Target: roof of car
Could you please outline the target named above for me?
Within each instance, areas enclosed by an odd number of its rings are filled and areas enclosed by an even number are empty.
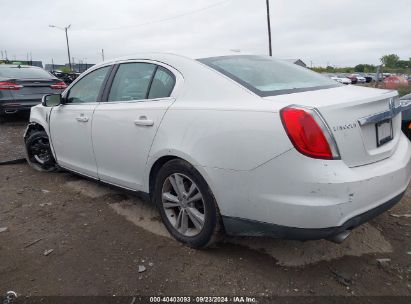
[[[158,52],[150,52],[146,51],[130,55],[123,56],[105,61],[97,65],[105,63],[109,63],[123,60],[144,59],[150,59],[155,60],[156,58],[173,57],[179,57],[186,58],[194,60],[204,58],[224,56],[249,55],[254,55],[251,53],[245,52],[238,50],[179,50],[181,51]]]
[[[34,68],[41,69],[40,67],[27,65],[11,64],[0,64],[0,68],[18,68],[20,66],[22,68]]]

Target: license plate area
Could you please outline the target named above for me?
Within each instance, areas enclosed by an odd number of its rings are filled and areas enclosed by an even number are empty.
[[[379,147],[392,140],[393,138],[393,134],[392,119],[388,119],[378,123],[376,123],[375,128],[376,126],[376,131],[377,147]]]

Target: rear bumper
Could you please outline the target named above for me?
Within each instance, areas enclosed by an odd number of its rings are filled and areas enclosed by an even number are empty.
[[[319,228],[300,228],[277,225],[273,224],[240,218],[222,216],[223,224],[227,235],[236,236],[263,236],[277,238],[296,240],[309,240],[326,239],[339,234],[340,233],[347,230],[351,230],[370,220],[384,212],[390,209],[400,201],[405,192],[403,192],[383,204],[376,207],[352,218],[347,221],[342,225],[337,227]]]
[[[18,101],[20,100],[12,101],[6,101],[0,102],[0,114],[12,114],[23,111],[30,111],[31,107],[35,106],[41,103],[41,99],[33,99],[31,100],[26,100]]]
[[[266,235],[304,239],[313,239],[327,237],[339,231],[357,226],[389,208],[399,200],[409,184],[411,175],[411,142],[402,134],[396,151],[389,158],[367,165],[351,168],[341,160],[321,160],[305,157],[293,149],[250,171],[240,171],[206,168],[207,178],[218,203],[227,233],[245,235]]]

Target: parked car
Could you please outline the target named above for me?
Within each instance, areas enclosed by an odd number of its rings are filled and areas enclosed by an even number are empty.
[[[374,81],[374,77],[373,76],[368,74],[363,74],[365,75],[360,75],[366,79],[366,83],[370,83]]]
[[[345,76],[349,79],[350,79],[352,84],[357,84],[358,80],[358,78],[356,76],[352,75],[347,75],[349,76]]]
[[[411,109],[402,112],[402,130],[407,137],[411,140]],[[408,94],[404,96],[399,99],[404,103],[411,103],[411,94]]]
[[[366,83],[366,78],[358,74],[353,74],[349,76],[354,77],[357,79],[357,83]]]
[[[32,66],[18,65],[8,65],[4,64],[0,66],[0,121],[2,121],[6,115],[16,113],[22,111],[29,111],[31,107],[39,104],[44,94],[57,93],[61,93],[66,88],[66,84],[57,78],[41,68]]]
[[[73,82],[81,73],[68,73],[57,70],[53,71],[51,71],[49,72],[58,78],[61,79],[67,84],[69,84]]]
[[[177,240],[194,247],[204,247],[212,243],[221,231],[229,235],[258,236],[297,239],[327,239],[342,243],[352,229],[388,209],[398,202],[407,188],[411,174],[411,144],[400,130],[402,108],[398,103],[398,92],[353,86],[345,86],[305,68],[265,56],[242,55],[198,56],[190,58],[173,54],[144,53],[102,63],[93,67],[76,79],[62,94],[46,95],[41,105],[32,108],[29,126],[24,136],[28,163],[37,170],[52,171],[62,168],[110,184],[143,193],[156,204],[167,229]]]
[[[411,76],[407,76],[409,77],[407,79],[409,84],[411,84]]]
[[[345,85],[351,84],[351,80],[348,78],[344,76],[339,75],[337,76],[331,76],[330,78],[334,80],[343,84],[347,84]]]

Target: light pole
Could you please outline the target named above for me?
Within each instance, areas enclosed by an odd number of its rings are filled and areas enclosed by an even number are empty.
[[[272,49],[271,34],[271,30],[270,13],[269,0],[266,0],[267,18],[268,35],[269,47],[269,56],[272,56]]]
[[[61,27],[54,25],[49,25],[49,27],[56,28],[60,29],[65,31],[67,47],[68,56],[69,64],[70,72],[72,69],[70,53],[69,45],[68,36],[67,30],[71,27],[71,24],[66,27]]]

